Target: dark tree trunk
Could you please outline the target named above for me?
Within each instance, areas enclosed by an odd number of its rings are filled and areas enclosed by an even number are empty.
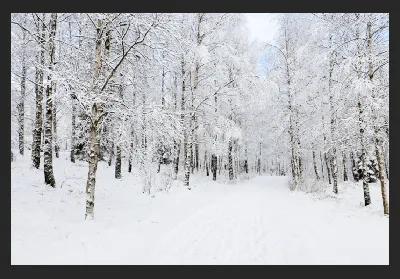
[[[320,155],[321,169],[322,178],[324,179],[324,168],[323,165],[324,167],[322,156],[322,154],[320,150]]]
[[[190,151],[190,168],[192,175],[194,171],[194,158],[193,154],[194,156],[193,151],[194,144],[192,141]]]
[[[176,155],[174,159],[174,177],[175,181],[177,179],[177,175],[179,170],[180,151],[180,144],[176,141],[174,141],[174,147],[176,151]]]
[[[233,180],[234,176],[233,171],[233,166],[232,149],[232,140],[229,141],[228,154],[228,166],[229,180]]]
[[[353,171],[356,167],[356,165],[353,152],[352,150],[350,153],[350,158],[352,165],[352,169]]]
[[[194,125],[191,120],[189,124],[188,132],[187,145],[186,144],[187,149],[189,149],[186,153],[186,157],[184,169],[185,174],[184,181],[184,186],[188,188],[190,191],[190,175],[192,164],[192,159],[193,151],[192,153],[193,135],[193,130],[192,125]]]
[[[317,181],[318,180],[320,179],[320,178],[318,174],[316,160],[315,152],[316,151],[312,150],[313,161],[314,169]]]
[[[54,95],[56,92],[56,85],[54,82],[53,89],[53,93],[54,93],[52,98],[53,106],[53,131],[54,149],[56,157],[57,158],[59,158],[59,148],[57,136],[57,111],[56,113],[57,108],[56,103],[56,99]]]
[[[131,173],[132,167],[132,155],[133,157],[134,138],[133,130],[132,128],[131,136],[130,151],[128,165],[128,172]]]
[[[71,162],[75,163],[75,155],[76,145],[75,141],[76,137],[75,129],[76,123],[76,112],[75,99],[73,95],[71,102],[72,102],[72,114],[71,125],[72,129],[71,138],[71,145],[70,158]]]
[[[45,32],[46,28],[45,21],[45,13],[43,13],[42,22],[42,31],[40,37],[40,53],[38,56],[38,61],[40,66],[36,67],[35,81],[36,81],[35,87],[36,101],[35,127],[33,131],[32,154],[31,153],[33,167],[39,169],[40,165],[40,156],[42,141],[42,135],[43,119],[42,114],[43,106],[42,108],[43,96],[43,70],[45,62],[44,52],[45,50]],[[39,27],[37,31],[39,34]]]
[[[368,206],[371,202],[369,189],[367,173],[366,156],[365,144],[364,139],[364,130],[365,124],[363,116],[363,111],[362,106],[360,100],[358,101],[359,115],[360,136],[361,146],[361,152],[362,170],[363,190],[365,206]]]
[[[197,142],[197,136],[196,134],[195,150],[195,166],[197,172],[199,168],[199,146]]]
[[[218,173],[220,175],[221,174],[222,164],[222,156],[219,157]]]
[[[328,180],[329,184],[331,184],[331,176],[330,172],[329,163],[327,158],[327,154],[325,153],[324,153],[324,157],[326,165]]]
[[[217,172],[217,155],[216,157],[213,153],[211,160],[211,170],[213,174],[213,178],[214,182],[216,180]]]
[[[121,177],[121,150],[119,145],[117,145],[116,150],[116,154],[115,171],[115,177],[116,179],[120,179]]]
[[[299,175],[302,176],[303,172],[303,167],[302,160],[300,156],[296,157],[298,158]]]
[[[131,131],[131,137],[130,150],[128,166],[128,172],[130,173],[132,169],[132,162],[134,150],[134,142],[136,138],[134,127],[132,122]],[[136,103],[136,93],[137,92],[133,91],[133,107],[135,107]],[[137,141],[136,144],[137,146]]]
[[[346,156],[344,151],[342,152],[343,162],[343,173],[344,181],[348,181],[348,178],[346,164]]]
[[[388,160],[384,160],[385,167],[387,179],[389,179],[389,173]]]
[[[24,115],[25,107],[24,105],[26,89],[26,32],[27,31],[23,30],[23,36],[22,40],[23,44],[22,49],[22,63],[21,84],[21,90],[20,101],[18,105],[18,116],[19,128],[18,132],[19,136],[19,151],[21,155],[24,155],[24,119],[25,119]],[[26,23],[26,15],[25,13],[24,23]]]
[[[54,39],[55,37],[56,29],[57,13],[52,13],[50,23],[49,49],[50,58],[49,67],[48,82],[46,90],[46,118],[45,129],[44,152],[44,174],[45,184],[55,187],[55,180],[53,172],[52,155],[52,119],[53,113],[52,102],[53,104],[52,95],[52,87],[54,86],[54,82],[52,80],[52,72],[54,63],[55,45]]]

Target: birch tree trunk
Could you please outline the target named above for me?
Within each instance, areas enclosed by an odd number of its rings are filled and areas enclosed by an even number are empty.
[[[314,169],[317,181],[318,180],[320,179],[320,178],[318,174],[316,160],[315,152],[313,148],[312,152],[313,160]]]
[[[25,107],[24,102],[25,104],[26,84],[26,33],[25,29],[22,30],[23,34],[22,43],[22,65],[21,82],[21,86],[20,101],[18,105],[18,118],[19,128],[18,132],[19,138],[19,151],[21,155],[24,155],[24,143],[25,145],[24,136],[24,121],[25,117],[24,115]],[[26,14],[24,14],[24,25],[26,25]]]
[[[378,131],[379,129],[377,125],[377,113],[373,106],[372,108],[373,120],[374,129],[375,145],[375,150],[378,166],[378,177],[380,181],[381,189],[382,200],[383,202],[384,214],[387,215],[389,214],[389,207],[388,203],[386,187],[384,177],[384,172],[385,170],[383,166],[381,148],[379,135]],[[371,25],[372,25],[371,21],[368,21],[367,25],[368,41],[367,39],[368,62],[368,73],[369,79],[371,83],[373,85],[373,78],[374,72],[373,74],[372,55],[372,41],[373,37],[372,36]],[[372,86],[372,98],[374,103],[377,102],[375,94],[374,87]]]
[[[121,152],[121,148],[119,143],[117,143],[116,146],[116,153],[115,172],[115,178],[117,179],[121,179],[121,163],[122,159],[121,156],[122,156]],[[123,97],[123,86],[121,85],[118,86],[119,94],[119,98],[122,103]],[[119,137],[123,136],[120,133]]]
[[[76,115],[76,110],[75,97],[74,95],[71,99],[72,107],[71,130],[72,128],[71,135],[71,145],[70,158],[71,162],[75,163],[75,151],[76,141],[75,143],[76,137]]]
[[[55,44],[55,40],[54,42],[56,32],[57,14],[52,12],[50,22],[50,31],[48,48],[49,50],[49,68],[48,81],[46,91],[46,117],[45,128],[44,151],[44,174],[45,184],[55,187],[55,180],[53,172],[52,155],[52,123],[53,111],[52,102],[53,104],[52,93],[54,83],[52,80],[52,71],[54,66]]]
[[[102,114],[102,109],[94,102],[91,107],[90,135],[89,152],[89,166],[88,177],[86,187],[86,208],[85,219],[92,220],[94,219],[94,203],[95,191],[96,175],[98,162],[98,158],[100,150],[99,133],[98,125],[99,125],[101,120]],[[98,18],[98,24],[96,32],[95,57],[94,66],[94,83],[93,94],[97,94],[96,90],[98,89],[96,85],[100,76],[101,60],[102,27],[102,20]]]
[[[54,81],[52,86],[53,90],[53,95],[52,99],[53,107],[53,131],[54,149],[56,157],[57,158],[59,158],[59,148],[57,136],[57,111],[56,113],[57,108],[55,95],[56,91],[56,84]]]
[[[117,145],[116,150],[116,154],[115,171],[115,178],[117,179],[121,179],[121,149],[119,145]]]
[[[328,179],[329,184],[331,184],[331,174],[329,164],[327,157],[327,153],[325,152],[324,154],[324,158],[326,166]]]
[[[359,122],[360,135],[361,151],[362,169],[363,191],[364,196],[365,206],[368,206],[371,202],[367,175],[366,156],[366,147],[364,135],[365,129],[366,127],[363,112],[364,114],[363,105],[362,107],[360,92],[357,97],[358,97],[358,105],[359,119],[358,124]],[[361,53],[360,49],[359,26],[357,22],[356,29],[356,37],[358,41],[357,45],[358,55],[360,58]],[[359,60],[359,61],[358,69],[360,73],[362,68],[361,61],[362,60]],[[358,20],[360,14],[356,14]],[[359,73],[359,78],[361,78],[360,74]]]
[[[131,172],[132,168],[132,162],[134,149],[135,133],[133,121],[132,119],[131,131],[131,135],[130,150],[128,166],[128,172]],[[133,107],[135,107],[136,103],[136,94],[137,93],[133,92]]]
[[[363,190],[364,196],[365,206],[368,206],[371,202],[367,177],[366,155],[365,143],[364,134],[365,128],[365,124],[363,116],[363,110],[362,105],[360,99],[358,100],[359,118],[360,133],[361,151],[362,170]]]
[[[185,125],[185,91],[186,87],[185,82],[185,68],[184,70],[185,63],[184,58],[182,55],[181,66],[181,76],[182,80],[181,95],[181,122],[183,130],[184,139],[183,140],[183,144],[181,140],[178,145],[177,143],[177,148],[178,150],[176,159],[175,164],[175,178],[176,180],[179,169],[180,149],[181,143],[183,146],[183,163],[185,166],[186,162],[186,158],[187,154],[186,150],[187,146],[186,147],[187,137],[187,133]]]
[[[293,181],[293,189],[294,191],[297,187],[299,183],[298,168],[297,164],[297,160],[295,146],[294,131],[293,127],[292,112],[290,116],[289,127],[290,142],[291,150],[291,165]],[[291,105],[289,105],[289,112],[291,109]]]
[[[177,179],[177,175],[179,168],[180,148],[180,141],[174,140],[174,148],[175,154],[173,162],[173,179],[175,180]],[[177,95],[178,87],[178,81],[177,72],[175,72],[174,75],[173,83],[174,85],[173,95],[174,103],[174,111],[177,112],[178,106],[178,93]]]
[[[324,169],[323,164],[324,166],[322,157],[322,153],[320,150],[320,156],[321,170],[322,177],[324,180]]]
[[[213,174],[213,180],[216,181],[217,169],[217,156],[213,154],[212,153],[211,166],[211,170]]]
[[[333,52],[331,52],[330,57],[330,67],[329,72],[328,89],[329,99],[331,118],[330,122],[331,138],[332,145],[331,148],[331,159],[332,167],[333,187],[333,193],[338,194],[338,170],[337,166],[336,143],[336,117],[334,104],[333,99],[332,80],[332,76],[334,68],[334,63]],[[332,48],[332,37],[330,37],[329,40],[330,47]]]
[[[229,180],[233,180],[234,176],[233,170],[233,166],[232,149],[232,139],[229,140],[228,153],[228,166]]]
[[[260,174],[261,174],[261,141],[259,144],[259,154],[258,154],[259,156],[257,162],[257,173]]]
[[[352,164],[352,172],[353,178],[355,178],[354,173],[353,173],[356,167],[355,159],[354,158],[354,154],[352,150],[350,153],[350,160]]]
[[[342,151],[343,165],[343,177],[344,181],[348,181],[348,177],[346,163],[346,154],[344,150]]]
[[[199,150],[198,137],[196,133],[195,135],[195,167],[197,172],[199,168]]]
[[[291,158],[291,163],[293,183],[293,189],[295,190],[297,187],[299,183],[299,177],[297,161],[297,153],[296,146],[295,137],[294,118],[293,120],[295,113],[294,114],[293,101],[293,94],[291,88],[291,82],[289,66],[287,59],[285,55],[287,83],[288,97],[289,107],[288,105],[289,113],[289,134],[290,138]],[[288,41],[286,38],[285,42],[286,52],[286,56],[288,53]]]
[[[189,182],[191,169],[192,155],[192,151],[191,153],[192,148],[194,127],[193,126],[193,112],[190,118],[188,130],[187,143],[187,149],[188,149],[185,162],[185,170],[184,168],[185,173],[184,182],[184,186],[191,190]]]
[[[42,29],[40,35],[40,53],[38,56],[38,60],[39,66],[36,67],[35,81],[36,81],[35,87],[36,103],[35,126],[33,131],[32,154],[31,153],[32,163],[33,167],[39,169],[40,165],[40,155],[42,140],[42,135],[43,119],[42,115],[43,89],[43,72],[45,60],[44,56],[45,46],[45,32],[46,28],[45,21],[45,13],[43,13],[42,20]],[[40,32],[38,23],[38,28],[37,32]]]

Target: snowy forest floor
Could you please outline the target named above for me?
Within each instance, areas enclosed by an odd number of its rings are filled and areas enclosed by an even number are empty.
[[[11,223],[11,264],[18,264],[389,264],[389,219],[383,215],[379,184],[370,184],[372,204],[367,208],[362,205],[363,196],[361,183],[352,182],[339,184],[340,193],[337,198],[330,194],[307,194],[299,191],[291,192],[287,185],[287,177],[259,176],[233,184],[224,184],[212,181],[210,176],[195,174],[191,177],[192,191],[187,191],[180,182],[175,183],[168,193],[158,193],[153,197],[143,194],[140,177],[136,168],[129,174],[124,163],[121,180],[114,179],[114,164],[110,167],[101,161],[98,166],[95,199],[95,221],[85,221],[85,189],[87,173],[87,163],[78,161],[74,164],[69,161],[67,153],[62,152],[59,159],[53,158],[56,184],[55,190],[43,184],[43,169],[37,170],[30,167],[30,153],[23,157],[17,156],[16,161],[11,163],[12,172],[11,201],[12,218]]]

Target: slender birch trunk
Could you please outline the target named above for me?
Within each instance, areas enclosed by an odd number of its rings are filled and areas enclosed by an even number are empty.
[[[102,107],[101,109],[95,101],[91,107],[90,136],[89,151],[89,164],[88,177],[86,187],[86,208],[85,219],[91,220],[94,219],[94,203],[95,191],[96,175],[99,156],[100,148],[99,136],[99,131],[98,127],[102,118]],[[97,85],[100,74],[101,62],[101,58],[102,28],[102,20],[98,18],[98,24],[96,32],[95,57],[94,66],[94,82],[93,93],[97,94],[98,87]]]
[[[54,84],[52,80],[52,73],[54,65],[55,47],[55,39],[57,19],[57,13],[52,13],[50,21],[50,31],[48,47],[49,51],[49,68],[48,81],[46,91],[46,117],[45,128],[44,151],[44,176],[45,184],[55,187],[55,180],[53,172],[52,153],[52,129],[53,105],[52,92]]]
[[[384,177],[384,172],[385,170],[383,166],[382,158],[382,154],[379,135],[378,131],[379,129],[377,125],[377,114],[376,110],[372,107],[373,120],[375,143],[375,150],[378,166],[378,177],[380,181],[381,189],[382,200],[383,202],[384,214],[387,215],[389,214],[389,207],[385,182]],[[367,42],[368,58],[368,72],[369,80],[373,86],[373,78],[374,72],[373,74],[372,55],[372,35],[371,26],[372,24],[370,20],[367,24],[367,28],[368,38]],[[374,88],[372,85],[372,98],[375,103],[376,99]]]
[[[76,113],[77,115],[76,102],[77,98],[75,92],[71,92],[71,104],[72,108],[71,123],[71,145],[70,158],[71,162],[75,163],[76,143]],[[69,33],[70,45],[72,42],[72,34],[71,23],[69,23]],[[81,49],[81,37],[79,37],[79,49]],[[81,28],[79,28],[79,35],[81,35]]]
[[[115,171],[115,178],[117,179],[121,179],[121,149],[119,145],[117,145],[116,150],[116,154]]]
[[[342,151],[343,165],[343,177],[344,181],[348,181],[348,177],[346,163],[346,154],[344,150]]]
[[[329,163],[327,156],[327,155],[326,151],[324,154],[324,158],[326,166],[328,179],[329,184],[333,184],[331,182],[331,174],[330,170]]]
[[[353,178],[355,178],[354,173],[354,171],[356,167],[355,159],[354,158],[354,154],[352,150],[350,153],[350,160],[352,164],[352,172]]]
[[[55,95],[56,91],[56,84],[54,81],[52,86],[53,90],[53,95],[52,99],[53,105],[53,131],[54,149],[56,157],[57,158],[59,158],[59,151],[60,149],[58,144],[57,131],[57,107]]]
[[[211,164],[211,170],[213,174],[213,180],[216,181],[217,171],[217,156],[213,154],[212,153]]]
[[[72,107],[71,130],[72,128],[71,135],[71,142],[70,161],[74,163],[75,163],[76,136],[76,106],[75,101],[76,97],[73,92],[71,99]]]
[[[232,144],[232,139],[229,140],[228,151],[228,166],[229,180],[233,180],[234,176],[233,169],[232,147],[233,143]]]
[[[313,160],[314,169],[317,181],[318,180],[320,179],[320,178],[318,174],[316,160],[315,152],[313,148],[312,152]]]
[[[330,65],[329,74],[328,87],[329,101],[331,117],[330,121],[331,141],[332,142],[331,151],[330,157],[332,166],[333,188],[333,193],[338,194],[338,170],[337,165],[336,142],[336,116],[333,99],[332,81],[332,77],[334,68],[334,61],[333,52],[331,52],[330,57]],[[332,47],[332,37],[330,37],[329,40],[330,47]]]
[[[36,103],[35,126],[33,131],[32,154],[31,153],[32,163],[33,167],[39,169],[40,165],[40,156],[42,140],[43,118],[42,114],[43,106],[42,108],[43,96],[43,83],[44,73],[43,73],[45,61],[45,32],[46,28],[45,21],[45,12],[42,15],[42,23],[41,25],[42,29],[40,35],[39,42],[40,48],[40,52],[37,58],[39,64],[36,68],[35,80],[36,82],[35,87]],[[38,28],[37,32],[40,32],[39,28],[40,24],[38,24]]]
[[[322,157],[322,153],[320,150],[320,156],[321,170],[322,177],[324,180],[324,169],[323,164],[324,166]]]
[[[22,65],[21,82],[21,86],[20,101],[18,105],[18,118],[19,128],[18,132],[19,138],[19,151],[21,155],[24,155],[24,147],[25,143],[24,136],[25,131],[24,128],[24,122],[25,118],[24,114],[25,108],[24,102],[25,104],[26,84],[26,32],[24,28],[22,31],[23,32],[22,43]],[[23,23],[25,26],[26,22],[26,14],[24,14],[24,19]]]
[[[360,92],[357,97],[358,99],[359,124],[360,136],[361,149],[362,171],[363,188],[364,200],[365,206],[368,206],[371,202],[368,182],[367,177],[366,153],[366,149],[365,136],[364,136],[366,125],[365,126],[364,114],[363,116],[364,110],[361,101],[361,100]],[[356,37],[358,41],[359,41],[359,24],[357,22],[356,31]],[[360,47],[360,42],[359,42],[357,44],[357,50],[359,57],[361,54]],[[359,60],[359,61],[358,69],[360,73],[362,68],[361,61],[362,60]],[[357,19],[359,18],[359,14],[356,14]],[[359,73],[359,78],[361,78],[360,74]]]
[[[131,135],[130,150],[128,166],[128,172],[131,172],[132,168],[132,162],[134,149],[135,133],[133,121],[132,119],[131,131]],[[136,94],[134,90],[133,92],[133,108],[135,107],[136,103]]]
[[[187,144],[187,149],[188,149],[185,162],[185,167],[184,169],[185,173],[184,182],[184,186],[188,188],[189,190],[191,189],[190,186],[189,182],[191,169],[191,164],[192,160],[191,155],[192,157],[192,152],[189,152],[192,150],[192,146],[193,140],[192,142],[193,136],[193,130],[194,132],[193,125],[193,113],[190,117],[189,125],[188,129]]]

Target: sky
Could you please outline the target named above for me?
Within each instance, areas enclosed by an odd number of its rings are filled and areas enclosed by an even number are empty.
[[[260,41],[269,42],[273,42],[273,39],[278,27],[276,20],[273,18],[277,14],[265,13],[246,13],[245,15],[248,21],[248,27],[250,31],[250,40],[257,39]]]
[[[247,24],[250,32],[249,36],[251,40],[257,39],[258,41],[267,43],[268,42],[274,44],[274,37],[278,29],[278,25],[276,20],[273,18],[278,14],[264,13],[246,13],[245,15],[247,19]],[[265,74],[266,69],[264,63],[263,54],[261,53],[258,59],[258,66],[259,74],[261,75]]]

